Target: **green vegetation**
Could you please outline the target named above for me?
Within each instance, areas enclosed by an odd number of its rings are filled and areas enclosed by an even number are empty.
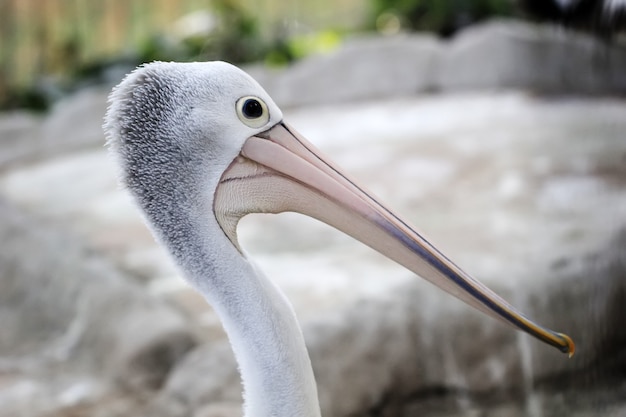
[[[511,0],[370,0],[372,7],[370,18],[370,27],[383,31],[391,27],[391,29],[402,28],[417,31],[426,31],[438,33],[442,36],[450,36],[463,27],[494,16],[511,16],[515,13],[514,4]]]
[[[63,95],[87,85],[117,82],[122,74],[142,63],[155,60],[178,61],[224,60],[238,64],[260,62],[275,66],[284,65],[313,53],[327,51],[337,46],[345,33],[360,30],[376,30],[387,34],[405,30],[433,31],[447,37],[463,26],[496,15],[503,16],[513,15],[511,0],[370,0],[364,3],[358,0],[323,0],[287,3],[280,0],[194,0],[109,0],[105,2],[91,2],[87,0],[3,0],[0,4],[0,109],[25,108],[44,110]]]
[[[181,61],[223,60],[239,64],[261,61],[273,66],[284,65],[317,51],[325,51],[339,44],[340,32],[329,29],[317,30],[313,29],[320,12],[322,20],[329,20],[322,14],[333,7],[309,10],[302,21],[314,25],[293,27],[293,19],[269,21],[267,16],[290,12],[278,3],[260,12],[255,3],[246,5],[247,0],[130,0],[109,0],[104,7],[104,2],[53,0],[5,0],[0,5],[0,109],[19,108],[45,110],[57,99],[70,92],[88,85],[105,83],[112,84],[124,73],[142,63],[156,60]],[[344,7],[335,18],[340,18],[353,6],[347,7],[352,0],[343,0]],[[336,4],[331,0],[316,3],[329,5]],[[295,8],[291,13],[302,13]]]

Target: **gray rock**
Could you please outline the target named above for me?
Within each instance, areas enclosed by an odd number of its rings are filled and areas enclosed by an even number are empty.
[[[466,29],[452,41],[441,56],[437,85],[443,91],[466,89],[489,89],[512,88],[552,93],[619,94],[626,92],[626,46],[617,44],[609,45],[587,35],[551,26],[536,25],[512,21],[496,21]]]
[[[385,408],[389,411],[402,409],[410,398],[438,387],[450,392],[462,392],[469,400],[473,395],[494,398],[509,392],[527,392],[538,386],[562,389],[565,378],[584,391],[595,389],[603,382],[587,378],[590,373],[598,372],[598,363],[604,363],[617,368],[625,366],[626,362],[618,347],[624,335],[622,320],[626,311],[626,259],[623,249],[626,244],[626,233],[622,233],[597,252],[567,266],[537,265],[534,269],[537,275],[544,276],[548,286],[536,281],[529,289],[523,309],[531,312],[534,319],[552,328],[566,329],[577,343],[577,354],[569,360],[559,353],[500,324],[489,321],[465,307],[445,302],[415,286],[402,288],[393,299],[353,310],[343,326],[327,330],[330,334],[316,340],[336,340],[328,345],[343,346],[332,353],[341,356],[332,362],[327,359],[331,353],[312,345],[313,361],[321,365],[315,369],[327,415],[342,416]],[[366,327],[381,336],[377,349],[364,338]],[[495,288],[507,298],[515,299],[514,295],[502,288]],[[427,310],[437,319],[429,320]],[[344,383],[352,380],[347,390]],[[496,351],[489,346],[499,346]]]
[[[41,146],[40,139],[40,130],[41,118],[33,114],[25,112],[11,112],[0,115],[0,150],[0,169],[4,169],[18,162],[34,156],[38,151]]]
[[[204,410],[217,404],[229,404],[241,410],[241,384],[236,362],[229,343],[225,340],[221,340],[202,345],[196,348],[179,363],[170,375],[159,396],[149,405],[146,416],[167,417],[187,416],[195,410],[201,415],[200,410]]]
[[[129,282],[105,260],[83,248],[69,237],[21,213],[5,201],[0,200],[0,238],[4,244],[0,255],[0,313],[3,330],[0,334],[0,369],[9,372],[37,373],[43,370],[56,369],[60,366],[79,372],[95,374],[103,378],[113,378],[135,388],[153,388],[159,386],[173,365],[194,343],[191,333],[181,316]]]
[[[81,149],[103,146],[101,127],[106,106],[106,100],[109,92],[109,88],[89,88],[81,91],[59,102],[45,118],[25,112],[16,112],[0,115],[0,170],[26,163]]]
[[[506,20],[498,20],[470,27],[448,42],[426,35],[402,35],[387,37],[367,37],[348,39],[339,49],[328,54],[309,57],[283,70],[270,70],[257,66],[249,67],[249,71],[267,90],[281,106],[286,107],[407,96],[420,92],[437,91],[520,89],[549,93],[620,95],[626,93],[626,46],[622,43],[608,44],[586,34],[569,31],[559,27]]]
[[[42,126],[42,141],[46,153],[50,155],[88,147],[103,146],[102,133],[101,129],[95,129],[96,126],[101,127],[103,123],[103,119],[107,104],[107,98],[111,88],[88,88],[78,92],[71,97],[60,102],[54,107]]]
[[[237,403],[214,403],[206,406],[200,409],[192,415],[195,417],[238,417],[244,414],[241,405]]]
[[[608,86],[607,91],[611,93],[625,94],[626,90],[626,42],[622,42],[620,47],[614,46],[607,49],[605,57],[604,53],[598,60],[603,63],[608,63],[608,67],[607,72],[604,76],[606,77],[606,82]]]
[[[435,65],[439,58],[440,44],[436,38],[428,35],[401,35],[392,37],[364,37],[350,40],[338,50],[327,55],[318,55],[297,63],[271,82],[266,82],[268,91],[279,105],[284,107],[299,106],[310,104],[342,102],[389,97],[401,97],[413,95],[421,91],[429,90],[433,84]]]

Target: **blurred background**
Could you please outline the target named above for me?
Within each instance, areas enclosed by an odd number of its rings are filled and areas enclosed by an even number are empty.
[[[301,322],[317,378],[323,416],[530,417],[626,416],[626,256],[626,1],[616,0],[342,0],[338,1],[162,0],[0,0],[0,417],[155,416],[227,417],[241,415],[241,391],[237,369],[219,320],[203,299],[186,285],[164,251],[152,239],[127,193],[117,185],[115,164],[107,154],[102,126],[110,89],[137,66],[147,62],[226,60],[253,74],[283,110],[287,121],[424,233],[453,260],[540,323],[573,336],[578,350],[572,359],[481,315],[334,229],[298,215],[246,216],[238,231],[242,247],[290,298]]]
[[[356,34],[373,33],[387,35],[413,31],[427,32],[449,38],[466,26],[496,17],[506,17],[536,21],[551,21],[593,32],[604,39],[610,40],[623,26],[624,10],[619,1],[573,0],[569,1],[497,0],[372,0],[361,2],[352,0],[308,2],[213,0],[108,1],[95,3],[78,0],[17,1],[3,0],[0,6],[0,109],[25,108],[45,110],[57,99],[84,86],[117,80],[121,71],[154,60],[188,61],[220,59],[235,63],[263,62],[271,66],[285,65],[312,53],[329,50],[338,46],[342,39]]]

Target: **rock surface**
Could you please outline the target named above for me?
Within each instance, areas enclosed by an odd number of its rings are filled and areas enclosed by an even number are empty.
[[[327,102],[341,102],[413,95],[418,92],[432,90],[438,63],[443,49],[439,40],[431,36],[419,35],[402,35],[393,38],[368,37],[351,40],[334,53],[311,57],[292,66],[283,71],[256,70],[251,72],[277,102],[284,106],[299,106]]]
[[[101,396],[108,382],[114,382],[127,389],[141,389],[160,386],[173,364],[195,344],[192,333],[177,311],[152,299],[138,286],[128,281],[106,260],[87,250],[69,236],[22,213],[6,201],[0,200],[0,235],[4,244],[0,256],[0,315],[2,322],[0,341],[0,374],[3,378],[14,374],[20,377],[9,378],[0,398],[0,415],[33,415],[38,406],[47,411]],[[20,397],[25,391],[33,397],[23,403]]]
[[[469,29],[451,43],[442,56],[436,83],[442,91],[452,91],[462,89],[478,89],[519,88],[550,93],[621,94],[626,93],[626,76],[623,71],[626,64],[626,47],[622,45],[611,45],[585,35],[549,26],[535,26],[519,23],[499,21]]]
[[[379,99],[408,96],[418,93],[437,91],[442,92],[494,90],[505,88],[526,90],[554,94],[567,94],[622,95],[626,93],[626,43],[609,44],[584,34],[569,31],[558,27],[535,25],[515,21],[497,20],[467,29],[450,41],[444,41],[428,35],[398,35],[389,37],[348,39],[346,43],[331,53],[311,57],[284,70],[270,70],[260,67],[253,67],[248,70],[256,77],[280,106],[289,107],[320,103],[348,102],[360,99]]]
[[[240,227],[240,241],[255,261],[288,294],[301,320],[317,376],[324,415],[466,415],[618,415],[623,409],[623,372],[625,279],[626,182],[626,102],[609,98],[543,98],[516,91],[414,96],[443,82],[445,71],[431,69],[448,59],[454,68],[467,57],[463,51],[484,45],[483,61],[494,44],[518,36],[551,36],[555,31],[497,23],[464,34],[441,51],[443,43],[431,38],[363,39],[332,55],[306,61],[280,75],[262,75],[280,104],[309,106],[286,111],[286,120],[427,235],[455,261],[544,325],[569,333],[579,344],[573,360],[469,309],[361,245],[323,225],[297,215],[249,216]],[[0,265],[0,416],[104,415],[223,416],[240,415],[240,384],[232,354],[217,319],[202,298],[185,286],[163,251],[155,245],[124,191],[117,187],[114,169],[102,146],[101,125],[107,90],[89,90],[64,103],[43,120],[18,113],[0,117],[0,237],[3,242]],[[519,70],[519,64],[496,65],[488,86],[476,71],[475,88],[505,87],[524,76],[497,74]],[[391,78],[376,79],[376,56],[386,56],[379,68]],[[456,83],[449,72],[450,89],[474,88],[466,80]],[[563,43],[583,48],[591,41],[563,37]],[[572,87],[570,78],[559,86],[555,91]],[[512,86],[537,90],[525,81]],[[360,62],[367,67],[359,72],[350,67]],[[546,44],[547,55],[559,50]],[[518,59],[495,52],[503,60]]]

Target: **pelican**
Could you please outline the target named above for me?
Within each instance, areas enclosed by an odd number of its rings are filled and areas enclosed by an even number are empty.
[[[341,170],[283,120],[282,112],[258,83],[240,69],[225,62],[188,63],[169,63],[155,62],[140,67],[126,77],[111,93],[104,126],[109,147],[119,165],[121,181],[130,192],[156,238],[168,251],[190,284],[201,293],[217,312],[227,334],[239,366],[244,392],[244,415],[248,417],[320,417],[320,410],[315,379],[302,333],[290,303],[279,289],[254,266],[240,246],[237,237],[237,222],[248,213],[299,212],[324,222],[348,234],[481,311],[571,355],[575,346],[569,336],[549,330],[534,323],[485,286],[465,273],[412,227]]]

